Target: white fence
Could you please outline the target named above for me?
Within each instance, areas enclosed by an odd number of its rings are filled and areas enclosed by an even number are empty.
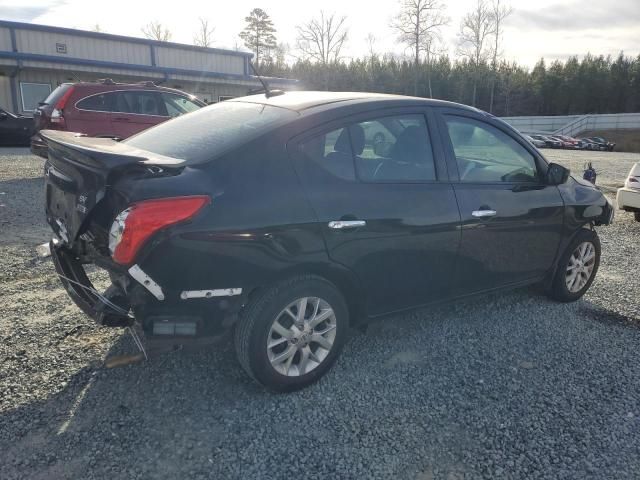
[[[571,115],[567,116],[533,116],[511,117],[502,117],[503,120],[511,125],[518,130],[525,133],[543,133],[572,136],[588,130],[607,130],[630,129],[640,129],[640,113],[628,113],[626,114]]]

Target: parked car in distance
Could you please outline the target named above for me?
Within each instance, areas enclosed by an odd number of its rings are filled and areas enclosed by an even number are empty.
[[[562,148],[571,149],[578,149],[580,148],[579,144],[579,140],[576,139],[568,136],[560,135],[555,135],[550,138],[552,138],[561,141],[562,144]]]
[[[535,147],[540,148],[544,148],[546,145],[545,141],[533,137],[529,135],[523,135],[528,141],[532,143]]]
[[[559,142],[560,146],[560,148],[561,148],[565,149],[570,147],[569,143],[563,140],[557,136],[550,135],[548,138],[554,141],[555,141]]]
[[[505,122],[477,109],[443,101],[367,93],[289,92],[275,96],[257,95],[225,101],[151,128],[125,141],[74,136],[71,132],[42,131],[50,150],[45,165],[46,217],[57,238],[49,244],[55,266],[69,295],[83,311],[103,325],[127,326],[135,322],[148,338],[180,342],[205,336],[222,339],[232,329],[239,363],[259,383],[277,391],[290,391],[309,385],[325,373],[338,356],[350,328],[394,312],[530,284],[542,284],[552,298],[564,302],[578,300],[592,284],[599,265],[600,243],[594,226],[611,223],[614,209],[600,191],[588,182],[571,177],[567,168],[548,162],[536,148]],[[98,297],[83,268],[93,263],[109,271],[112,285]],[[372,137],[382,131],[386,140],[378,145]]]
[[[531,135],[531,137],[537,140],[543,141],[545,143],[545,147],[550,148],[560,148],[562,147],[562,143],[558,140],[552,138],[548,136],[543,135],[539,135],[535,134],[537,135]]]
[[[583,150],[594,150],[598,151],[601,150],[601,146],[587,138],[582,138],[580,139],[579,140],[579,148]]]
[[[617,190],[617,200],[618,208],[626,211],[633,212],[636,221],[640,222],[640,163],[635,163],[631,169],[623,187]]]
[[[198,109],[206,105],[193,96],[181,91],[155,85],[151,82],[128,84],[116,83],[109,79],[97,82],[65,83],[56,88],[39,106],[34,113],[36,134],[32,137],[31,146],[32,152],[41,156],[46,156],[46,146],[37,132],[44,129],[51,129],[77,132],[93,137],[103,137],[123,139],[167,120]]]
[[[608,142],[604,139],[601,137],[591,137],[587,139],[593,143],[594,143],[600,147],[600,150],[605,151],[613,151],[616,143]]]
[[[32,117],[14,114],[4,109],[0,108],[0,145],[7,146],[28,146],[32,134],[34,130],[34,121]]]

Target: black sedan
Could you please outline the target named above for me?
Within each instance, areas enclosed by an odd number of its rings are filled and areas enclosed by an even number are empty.
[[[50,149],[45,168],[47,219],[56,236],[49,245],[60,280],[79,307],[104,326],[137,326],[149,341],[164,339],[178,344],[202,337],[225,339],[225,332],[233,331],[238,360],[253,379],[270,388],[282,392],[302,388],[322,376],[337,358],[351,327],[360,327],[372,319],[403,310],[531,284],[542,284],[552,298],[562,302],[576,301],[591,287],[600,262],[600,243],[594,226],[612,222],[613,207],[593,184],[571,177],[567,168],[548,162],[535,147],[505,122],[470,107],[441,101],[362,93],[290,92],[278,95],[257,95],[222,102],[156,126],[122,142],[79,136],[68,132],[42,131]],[[112,284],[105,292],[96,292],[83,268],[91,263],[109,271]]]
[[[32,117],[17,115],[0,108],[0,145],[7,146],[28,146],[34,131],[34,121]]]

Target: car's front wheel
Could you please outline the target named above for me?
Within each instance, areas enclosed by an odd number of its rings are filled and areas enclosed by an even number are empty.
[[[343,296],[331,283],[317,276],[302,276],[287,280],[257,293],[242,312],[235,330],[235,345],[239,362],[251,377],[264,386],[275,391],[293,391],[304,387],[314,382],[327,372],[340,353],[348,332],[348,310]]]
[[[560,260],[549,292],[551,297],[559,301],[566,302],[576,301],[584,295],[591,285],[596,275],[599,266],[601,250],[600,242],[597,234],[594,230],[582,229],[574,238],[565,251]]]

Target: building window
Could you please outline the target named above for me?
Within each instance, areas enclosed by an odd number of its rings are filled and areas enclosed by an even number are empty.
[[[221,95],[218,97],[218,101],[221,102],[227,100],[229,100],[235,98],[235,96]]]
[[[51,92],[51,85],[47,83],[33,83],[21,82],[20,85],[22,104],[22,110],[26,112],[29,111],[34,111],[37,107],[39,102],[44,101]]]

